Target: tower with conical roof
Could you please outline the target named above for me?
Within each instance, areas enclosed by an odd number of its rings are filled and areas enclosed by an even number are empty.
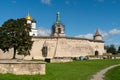
[[[61,23],[60,18],[60,12],[57,12],[56,19],[56,23],[52,25],[52,31],[51,36],[54,37],[65,37],[65,32],[64,34],[65,26]]]
[[[101,41],[102,41],[102,36],[97,28],[95,35],[94,33],[94,40]]]
[[[37,36],[36,21],[37,20],[33,19],[32,18],[28,12],[28,15],[26,16],[27,24],[28,25],[31,27],[31,32],[28,34],[31,36]]]

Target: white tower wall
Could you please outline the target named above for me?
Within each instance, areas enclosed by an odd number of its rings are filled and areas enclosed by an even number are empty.
[[[31,20],[27,20],[27,24],[31,24]]]
[[[36,23],[32,23],[32,24],[31,28],[34,29],[36,29]]]

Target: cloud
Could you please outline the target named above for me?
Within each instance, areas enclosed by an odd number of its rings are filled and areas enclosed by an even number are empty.
[[[113,29],[109,31],[109,34],[113,35],[120,34],[120,30],[116,29]]]
[[[52,4],[51,3],[51,0],[41,0],[41,3],[48,5]]]
[[[74,37],[82,38],[93,39],[93,34],[89,33],[87,34],[83,35],[85,34],[76,36]]]
[[[42,27],[38,29],[38,36],[50,36],[51,32],[51,30],[43,28],[44,27]]]
[[[100,30],[100,34],[101,34],[103,38],[109,36],[108,32],[106,32],[102,30]]]

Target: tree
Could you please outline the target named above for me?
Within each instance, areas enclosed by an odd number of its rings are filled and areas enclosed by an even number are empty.
[[[115,47],[112,43],[112,45],[110,45],[107,51],[109,53],[116,54],[116,52],[117,52]]]
[[[0,26],[0,49],[4,51],[4,52],[9,51],[9,49],[13,48],[14,50],[13,59],[17,58],[16,57],[16,54],[21,54],[25,56],[28,55],[30,55],[30,51],[32,47],[33,41],[31,40],[32,38],[33,37],[29,36],[29,33],[31,29],[29,25],[26,24],[26,22],[27,22],[25,18],[20,18],[22,19],[13,20],[15,19],[10,19],[5,22],[4,23],[2,26],[1,28]]]
[[[107,53],[108,53],[109,46],[107,45],[104,46],[104,47]]]
[[[119,45],[117,52],[118,53],[120,53],[120,47]]]

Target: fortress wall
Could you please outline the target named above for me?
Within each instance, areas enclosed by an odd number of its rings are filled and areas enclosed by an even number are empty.
[[[47,39],[41,38],[33,38],[33,42],[34,40],[33,46],[31,52],[31,56],[35,58],[43,58],[44,59],[43,55],[42,54],[42,49],[45,44],[48,48],[48,49],[47,53],[48,51],[47,58],[52,58],[54,55],[54,53],[56,45],[57,39],[45,38]]]
[[[59,39],[58,46],[56,54],[56,57],[60,57],[58,56],[63,57],[76,57],[83,56],[87,55],[89,51],[88,52],[88,48],[90,47],[86,46],[88,42],[87,40],[78,40],[72,39],[68,39],[62,40],[64,39]]]
[[[13,53],[13,50],[9,50],[9,52],[5,52],[5,54],[1,49],[0,52],[0,59],[11,59],[12,58],[12,54],[10,53]]]
[[[10,51],[4,53],[1,49],[0,51],[0,59],[12,59],[13,55],[13,49],[8,50]],[[23,59],[25,57],[22,55],[16,55],[16,58],[19,59]]]
[[[90,40],[85,39],[67,38],[60,38],[44,37],[46,38],[42,37],[44,38],[40,37],[36,37],[32,39],[34,42],[32,48],[31,52],[30,50],[31,55],[29,56],[23,57],[25,56],[17,56],[19,55],[15,56],[20,59],[24,58],[25,59],[33,59],[31,58],[38,59],[50,58],[57,57],[77,57],[91,55],[95,55],[95,51],[98,51],[100,56],[101,55],[104,53],[104,43],[102,42],[97,42]],[[5,53],[3,53],[0,49],[0,59],[11,59],[13,55],[13,50],[12,48],[9,52]],[[42,52],[42,50],[43,46],[47,46],[47,57],[43,57]]]
[[[98,42],[90,41],[86,39],[78,39],[62,38],[33,38],[34,42],[35,41],[33,45],[33,47],[31,51],[31,56],[38,57],[39,55],[39,59],[41,56],[41,58],[45,58],[42,55],[42,48],[45,43],[46,43],[46,44],[48,48],[47,58],[60,57],[77,57],[91,55],[95,55],[95,51],[98,51],[100,56],[101,55],[104,53],[104,43],[102,42]]]

